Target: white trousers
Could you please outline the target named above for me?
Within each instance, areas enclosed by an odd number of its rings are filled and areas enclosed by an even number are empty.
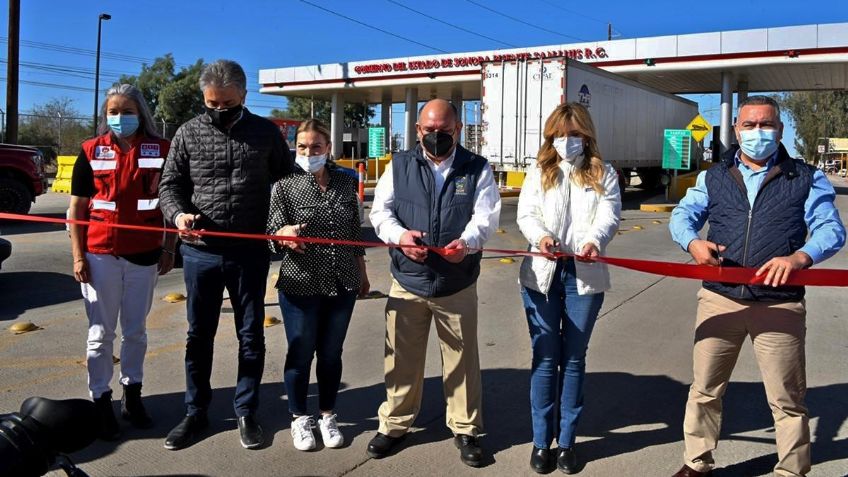
[[[151,306],[154,289],[158,279],[157,265],[145,266],[136,265],[122,258],[110,255],[86,253],[90,275],[90,282],[81,284],[89,326],[87,346],[87,364],[90,395],[94,400],[109,391],[113,372],[113,345],[119,318],[122,332],[120,359],[121,368],[120,383],[124,385],[143,382],[143,362],[147,347],[146,318]]]

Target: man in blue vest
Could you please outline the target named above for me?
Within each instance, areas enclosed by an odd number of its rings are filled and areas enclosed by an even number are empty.
[[[411,426],[419,410],[422,396],[426,348],[431,320],[435,322],[441,346],[444,392],[447,402],[446,423],[454,434],[462,462],[473,467],[481,466],[483,456],[476,436],[482,431],[481,399],[482,394],[477,342],[477,300],[476,283],[480,270],[480,250],[499,224],[500,198],[487,160],[457,145],[463,125],[456,108],[447,101],[436,99],[427,103],[420,112],[417,127],[420,146],[395,155],[376,186],[370,219],[376,233],[385,242],[406,247],[390,249],[393,281],[386,307],[385,381],[386,399],[379,408],[379,431],[368,445],[367,454],[375,458],[385,457]],[[416,246],[444,247],[444,254]]]
[[[778,104],[767,96],[753,96],[739,104],[736,133],[740,148],[729,150],[720,163],[699,175],[696,182],[672,213],[670,228],[673,239],[701,265],[757,268],[757,276],[764,277],[763,284],[754,286],[705,281],[699,293],[693,359],[694,378],[690,389],[684,420],[684,465],[674,477],[699,477],[711,475],[714,464],[712,452],[717,446],[721,423],[722,399],[743,342],[750,336],[774,419],[778,459],[774,473],[783,476],[805,476],[811,467],[809,419],[804,400],[806,389],[805,354],[805,287],[785,285],[794,271],[809,267],[834,255],[845,243],[846,232],[834,204],[835,190],[822,173],[811,166],[791,158],[780,142],[783,129]],[[707,240],[700,240],[698,232],[709,221]]]

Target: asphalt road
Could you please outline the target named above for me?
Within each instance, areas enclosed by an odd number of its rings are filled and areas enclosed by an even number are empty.
[[[462,466],[445,425],[437,340],[431,330],[426,369],[425,398],[415,427],[397,454],[382,460],[368,459],[364,449],[376,430],[376,410],[384,394],[382,371],[385,299],[362,300],[357,304],[344,351],[345,366],[337,413],[348,442],[344,448],[303,453],[292,448],[285,395],[281,382],[286,347],[283,326],[266,328],[267,354],[259,417],[269,445],[255,452],[240,448],[232,407],[237,345],[226,301],[216,344],[210,431],[202,441],[178,453],[162,449],[163,438],[183,414],[185,306],[159,300],[167,293],[185,291],[180,270],[160,278],[148,324],[150,334],[143,395],[157,426],[144,432],[124,426],[123,439],[116,444],[99,441],[71,457],[92,476],[183,475],[243,475],[256,476],[533,475],[527,466],[532,445],[528,397],[529,339],[516,281],[519,262],[502,264],[498,255],[486,255],[478,288],[480,304],[479,337],[484,386],[485,447],[489,456],[482,470]],[[585,412],[578,429],[578,451],[587,464],[581,476],[669,476],[682,465],[682,413],[690,377],[697,281],[668,278],[612,268],[613,291],[608,292],[589,350]],[[68,236],[59,226],[0,222],[0,231],[15,247],[0,273],[0,323],[5,327],[17,321],[32,321],[43,329],[23,335],[0,332],[0,412],[14,411],[27,396],[86,397],[85,359],[86,321],[78,285],[72,279]],[[808,297],[807,369],[813,442],[813,476],[848,476],[848,318],[844,288],[809,288]],[[745,345],[727,393],[722,438],[717,455],[717,477],[767,475],[776,461],[773,424],[750,346]],[[651,194],[628,191],[621,233],[608,248],[611,256],[677,261],[689,259],[668,237],[668,214],[639,212],[637,205]],[[504,199],[501,232],[489,243],[493,248],[525,248],[526,244],[514,223],[517,198]],[[387,291],[390,279],[385,249],[368,249],[367,260],[373,289]],[[52,193],[40,198],[31,213],[62,217],[68,197]],[[835,177],[843,219],[848,219],[848,182]],[[844,250],[823,266],[848,269],[848,254]],[[273,289],[266,297],[268,315],[281,317]]]

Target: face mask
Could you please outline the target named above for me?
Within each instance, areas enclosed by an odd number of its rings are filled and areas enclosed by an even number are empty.
[[[243,105],[239,104],[239,105],[224,109],[216,109],[205,106],[206,113],[209,115],[212,120],[213,125],[220,126],[218,127],[228,126],[243,112]]]
[[[295,161],[299,167],[305,171],[312,173],[316,173],[324,166],[326,162],[327,156],[325,153],[320,155],[312,156],[307,156],[297,155]]]
[[[750,130],[744,130],[740,131],[740,147],[743,153],[750,158],[757,161],[764,160],[770,157],[778,148],[778,130],[774,129],[765,129],[757,128]]]
[[[553,146],[562,159],[570,163],[575,167],[579,167],[583,160],[583,152],[584,148],[583,143],[583,139],[579,137],[569,136],[554,139]]]
[[[434,131],[423,136],[422,140],[422,144],[425,150],[432,156],[437,158],[445,156],[450,151],[454,144],[454,140],[451,134],[441,131]]]
[[[121,137],[127,137],[133,135],[139,127],[139,120],[137,115],[129,114],[120,114],[118,115],[113,115],[107,116],[107,124],[112,131],[117,135]]]

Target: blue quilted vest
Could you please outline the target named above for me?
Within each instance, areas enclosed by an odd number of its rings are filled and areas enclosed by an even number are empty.
[[[392,160],[394,199],[391,209],[398,221],[407,229],[425,232],[424,245],[443,246],[460,237],[474,212],[474,197],[479,176],[488,163],[483,157],[475,155],[458,145],[452,168],[441,191],[435,190],[434,174],[419,148],[396,154]],[[458,264],[449,263],[436,253],[430,252],[423,264],[408,259],[399,249],[390,249],[391,269],[394,278],[408,291],[423,297],[438,297],[451,295],[472,285],[479,277],[481,253],[469,254]]]
[[[752,207],[749,206],[745,184],[733,157],[734,149],[724,156],[720,164],[709,169],[706,175],[706,184],[708,195],[709,230],[707,240],[728,247],[722,254],[724,267],[747,267],[758,268],[774,257],[791,255],[805,244],[807,233],[804,206],[811,189],[814,169],[800,161],[793,160],[781,145],[775,162],[764,179]],[[703,287],[733,299],[760,301],[798,301],[804,297],[805,289],[800,286],[773,287],[769,286],[753,286],[704,281]]]

